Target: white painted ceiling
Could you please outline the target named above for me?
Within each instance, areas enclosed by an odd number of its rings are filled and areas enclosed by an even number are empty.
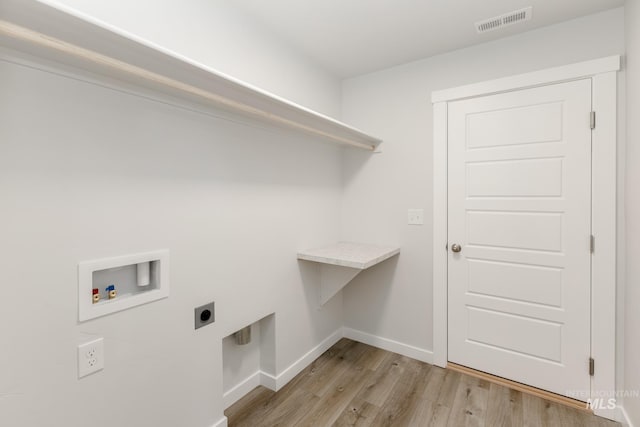
[[[232,4],[287,42],[295,49],[302,52],[314,62],[336,76],[346,78],[362,74],[526,31],[612,8],[621,6],[624,0],[313,0],[233,0]],[[533,5],[533,20],[483,34],[477,34],[473,23],[521,8]]]

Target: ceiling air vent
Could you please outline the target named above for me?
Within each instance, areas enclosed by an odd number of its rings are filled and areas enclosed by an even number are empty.
[[[503,27],[530,20],[532,16],[532,7],[528,7],[526,8],[511,12],[476,23],[476,28],[478,33],[482,33],[495,30]]]

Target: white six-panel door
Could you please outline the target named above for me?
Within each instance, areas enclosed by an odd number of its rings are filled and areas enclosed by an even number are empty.
[[[590,120],[591,102],[591,79],[577,81],[451,102],[448,108],[448,239],[449,243],[448,282],[448,355],[449,361],[564,395],[589,390],[590,324],[591,138]],[[456,253],[450,249],[453,244],[459,244],[462,250]]]

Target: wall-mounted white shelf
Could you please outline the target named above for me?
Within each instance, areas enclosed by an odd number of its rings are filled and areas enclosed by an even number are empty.
[[[324,304],[362,271],[386,260],[400,253],[400,248],[398,247],[345,242],[341,242],[334,245],[298,252],[297,259],[320,263],[320,304]]]
[[[87,71],[117,79],[156,91],[236,113],[283,127],[291,128],[308,134],[342,144],[366,150],[373,151],[381,140],[345,124],[252,86],[107,24],[61,6],[48,0],[3,0],[0,10],[0,45]]]

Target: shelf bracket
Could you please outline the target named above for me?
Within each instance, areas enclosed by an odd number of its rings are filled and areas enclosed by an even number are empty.
[[[323,306],[328,301],[362,271],[361,269],[327,264],[320,265],[320,302]]]
[[[319,263],[320,302],[323,305],[342,289],[362,271],[399,254],[401,248],[393,246],[380,246],[368,244],[344,242],[340,242],[333,245],[299,252],[296,257],[301,260]]]

